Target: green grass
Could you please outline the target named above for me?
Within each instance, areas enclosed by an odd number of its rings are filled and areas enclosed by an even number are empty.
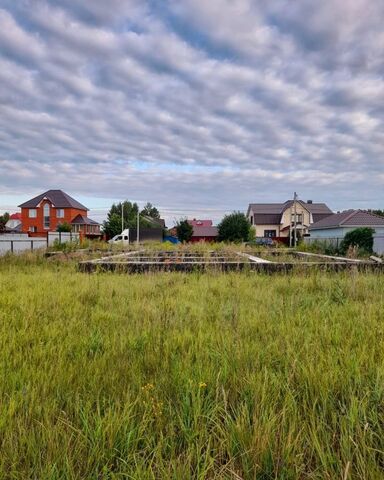
[[[110,274],[85,275],[77,272],[75,264],[30,255],[0,258],[0,478],[9,479],[335,479],[384,479],[384,277],[370,274],[324,274],[268,276],[253,274],[160,274],[137,276]]]

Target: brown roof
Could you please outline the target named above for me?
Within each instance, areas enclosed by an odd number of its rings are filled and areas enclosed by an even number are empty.
[[[334,214],[332,213],[327,213],[323,214],[319,213],[312,213],[313,222],[315,223],[319,221],[332,215]]]
[[[384,217],[366,211],[360,210],[348,210],[338,213],[334,214],[323,219],[315,223],[310,226],[310,230],[314,230],[326,228],[331,228],[344,226],[351,227],[363,227],[368,226],[376,227],[380,226],[384,227]]]
[[[254,220],[255,224],[268,225],[277,225],[281,223],[281,213],[274,214],[272,213],[263,214],[265,213],[260,213],[258,214],[254,214]]]
[[[46,198],[50,200],[53,205],[57,208],[72,208],[84,210],[88,210],[86,207],[67,194],[61,190],[49,190],[45,192],[18,206],[24,208],[36,208],[43,199]]]
[[[71,222],[71,224],[90,225],[100,225],[99,223],[85,216],[78,214]]]
[[[211,226],[194,226],[193,228],[193,232],[192,237],[217,237],[218,235],[218,231],[217,227]]]

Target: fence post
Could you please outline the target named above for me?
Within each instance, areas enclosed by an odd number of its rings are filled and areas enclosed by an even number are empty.
[[[62,233],[60,230],[59,235],[59,243],[61,246],[62,241],[61,243],[61,233]]]
[[[49,247],[49,232],[46,233],[47,242],[45,243],[47,243],[47,247]]]
[[[14,252],[13,241],[12,239],[11,241],[11,253],[13,253]]]
[[[72,231],[70,231],[70,242],[72,242]]]

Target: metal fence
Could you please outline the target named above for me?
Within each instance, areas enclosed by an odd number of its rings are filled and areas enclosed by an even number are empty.
[[[332,246],[336,248],[338,248],[340,245],[343,239],[343,237],[322,238],[316,238],[305,236],[303,239],[304,243],[311,245],[311,244],[326,245]]]
[[[304,237],[304,242],[309,245],[313,244],[326,245],[330,245],[337,248],[339,247],[344,237],[322,238]],[[384,255],[384,236],[380,235],[374,235],[373,251],[379,255]]]
[[[60,244],[79,240],[79,234],[70,232],[48,232],[45,237],[29,237],[28,234],[5,234],[0,236],[0,255],[8,253],[18,253],[30,250],[31,251],[41,248],[46,248],[53,245],[56,241]]]

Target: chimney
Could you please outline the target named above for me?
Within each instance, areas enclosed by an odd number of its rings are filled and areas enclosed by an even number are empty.
[[[307,204],[311,204],[314,202],[311,200],[307,200]]]

